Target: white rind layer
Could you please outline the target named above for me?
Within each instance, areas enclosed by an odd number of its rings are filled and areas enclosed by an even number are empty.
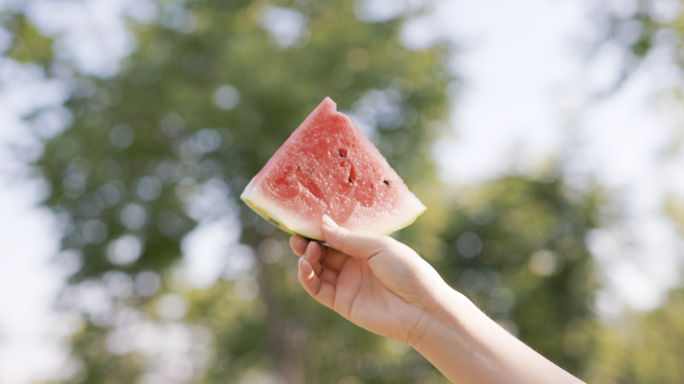
[[[323,240],[320,230],[320,218],[312,222],[298,219],[281,207],[275,202],[265,197],[259,188],[254,186],[254,180],[252,180],[241,195],[241,199],[245,202],[260,215],[286,232],[317,240]],[[377,221],[372,223],[365,219],[367,225],[360,225],[354,226],[349,222],[362,221],[363,212],[355,212],[346,223],[337,223],[351,231],[379,235],[388,235],[411,224],[426,208],[414,194],[408,191],[405,202],[393,212],[385,215],[386,219]]]

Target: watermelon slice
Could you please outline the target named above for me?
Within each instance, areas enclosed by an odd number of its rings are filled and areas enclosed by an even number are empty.
[[[426,208],[408,188],[375,147],[351,120],[348,116],[336,111],[336,104],[327,97],[292,134],[247,186],[240,197],[256,212],[283,230],[312,239],[322,240],[320,225],[322,215],[327,214],[343,227],[358,232],[383,235],[391,233],[412,223]]]

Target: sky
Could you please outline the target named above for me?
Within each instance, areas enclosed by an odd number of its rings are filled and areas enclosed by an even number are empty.
[[[580,189],[595,180],[616,195],[616,207],[627,219],[616,223],[607,222],[586,239],[603,273],[604,285],[597,298],[597,311],[607,319],[618,316],[626,307],[648,310],[661,303],[668,288],[678,285],[683,247],[673,224],[662,213],[662,205],[668,193],[684,194],[684,181],[676,172],[684,168],[684,155],[662,156],[682,116],[666,97],[656,97],[679,77],[663,58],[669,54],[663,49],[616,93],[602,98],[595,97],[615,80],[621,53],[610,45],[589,61],[585,50],[594,30],[587,2],[580,0],[476,0],[437,1],[434,12],[407,23],[403,39],[407,45],[418,49],[441,37],[453,39],[461,47],[452,64],[464,80],[450,117],[452,135],[437,142],[433,152],[443,180],[458,185],[472,185],[510,173],[537,175],[549,158],[562,158],[562,167],[569,180]],[[55,313],[50,306],[58,288],[63,284],[65,273],[49,261],[59,254],[59,221],[38,205],[45,189],[39,180],[21,181],[10,172],[25,169],[6,148],[12,142],[33,142],[16,116],[31,103],[58,105],[65,93],[59,84],[45,84],[39,73],[21,70],[0,62],[0,152],[0,274],[0,383],[21,384],[69,372],[59,367],[74,367],[66,358],[65,336],[78,325],[75,319]],[[117,61],[135,47],[119,16],[124,15],[145,21],[156,17],[154,7],[132,0],[85,1],[86,8],[36,9],[34,17],[45,25],[45,32],[66,31],[65,38],[76,48],[72,53],[86,70],[105,75],[117,70]],[[210,243],[222,223],[205,223],[185,241],[183,249],[191,269],[197,274],[198,285],[207,285],[213,277],[202,273],[213,268],[211,259],[199,255],[218,255],[224,245]],[[367,9],[391,10],[391,0],[373,0]],[[26,155],[29,159],[41,150],[35,141]],[[59,127],[59,112],[51,123]],[[4,41],[0,33],[0,51]]]
[[[586,53],[596,31],[586,2],[569,0],[525,0],[524,4],[493,0],[483,0],[475,4],[463,1],[443,1],[435,14],[436,22],[426,20],[426,25],[438,25],[442,34],[453,38],[470,37],[461,58],[455,61],[466,82],[460,98],[456,101],[451,120],[455,137],[442,139],[436,144],[434,153],[444,179],[455,184],[475,184],[510,172],[534,175],[542,171],[549,158],[561,158],[566,179],[580,189],[594,181],[606,188],[621,205],[615,207],[625,218],[618,223],[607,223],[588,237],[589,245],[603,272],[605,288],[599,292],[598,313],[607,318],[617,316],[627,307],[645,310],[654,308],[662,302],[668,289],[679,284],[683,247],[675,226],[661,211],[670,192],[684,197],[684,157],[681,152],[668,158],[664,154],[682,121],[681,113],[671,100],[659,95],[681,80],[667,59],[668,51],[661,49],[614,94],[599,98],[617,80],[622,56],[618,48],[608,45],[592,58]],[[452,15],[464,15],[456,23],[451,20]]]

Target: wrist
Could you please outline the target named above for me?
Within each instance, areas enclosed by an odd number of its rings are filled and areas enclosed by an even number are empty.
[[[583,383],[554,364],[512,336],[483,313],[466,297],[452,288],[442,294],[439,301],[426,313],[409,344],[428,360],[452,382],[467,383],[568,383],[578,384]]]
[[[446,335],[453,335],[454,330],[459,328],[462,317],[473,305],[466,297],[445,283],[443,283],[439,290],[435,294],[434,299],[426,307],[422,315],[410,333],[407,343],[415,349],[422,353],[424,350],[433,349],[437,345],[444,342]]]

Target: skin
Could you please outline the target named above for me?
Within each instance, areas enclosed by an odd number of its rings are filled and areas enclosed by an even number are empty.
[[[321,229],[326,245],[297,236],[290,238],[290,244],[295,254],[300,256],[298,277],[301,284],[311,296],[352,322],[372,332],[404,342],[412,346],[454,383],[535,383],[574,384],[582,382],[545,358],[508,333],[483,313],[464,296],[447,285],[435,270],[409,247],[387,236],[377,236],[351,232],[339,226],[327,216],[323,216]]]

